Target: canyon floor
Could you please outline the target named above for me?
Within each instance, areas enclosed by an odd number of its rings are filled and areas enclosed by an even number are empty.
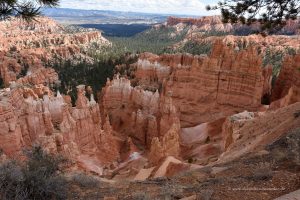
[[[152,179],[145,181],[130,181],[118,182],[110,184],[102,182],[99,188],[88,190],[83,190],[75,187],[78,194],[73,194],[72,198],[77,199],[145,199],[201,199],[205,200],[210,199],[268,199],[274,199],[285,194],[298,190],[300,186],[299,150],[300,144],[300,129],[295,129],[274,143],[266,147],[266,149],[246,155],[236,160],[227,163],[206,167],[177,175],[170,178],[165,177],[163,178]],[[299,199],[298,195],[290,199]]]

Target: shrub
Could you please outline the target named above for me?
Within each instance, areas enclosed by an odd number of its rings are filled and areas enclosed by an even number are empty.
[[[212,48],[212,44],[208,42],[199,42],[191,40],[184,44],[184,45],[181,50],[182,53],[189,53],[194,55],[209,54],[210,54]]]
[[[27,154],[28,160],[23,163],[19,163],[15,161],[10,161],[0,165],[0,199],[18,199],[22,200],[27,199],[66,199],[67,195],[67,183],[64,177],[58,174],[59,166],[64,160],[58,157],[52,156],[46,153],[39,147],[34,147],[32,151],[28,151]]]
[[[28,195],[27,191],[24,191],[23,188],[24,174],[22,173],[22,169],[15,161],[11,161],[3,164],[0,167],[0,199],[25,199],[29,196]]]
[[[253,171],[253,175],[248,179],[255,181],[266,181],[272,179],[273,176],[272,165],[271,163],[263,162],[264,163],[260,163],[255,167],[257,168]]]
[[[148,193],[143,192],[139,192],[139,193],[132,194],[131,198],[137,200],[148,200],[152,199]]]
[[[269,169],[262,169],[264,168],[260,169],[255,170],[255,171],[252,178],[251,179],[251,180],[258,181],[268,180],[272,179],[273,175],[273,172]]]
[[[93,188],[98,187],[100,182],[98,182],[100,181],[92,176],[90,176],[83,174],[79,173],[81,174],[77,174],[73,175],[72,179],[74,183],[80,186],[81,187],[89,188]]]
[[[92,87],[93,91],[100,91],[106,83],[108,78],[112,79],[113,78],[115,66],[123,64],[126,66],[123,68],[130,68],[130,64],[134,63],[138,60],[136,56],[131,57],[131,56],[126,54],[122,55],[115,55],[107,49],[107,56],[101,55],[93,55],[94,61],[92,64],[85,60],[82,60],[75,63],[69,60],[67,61],[63,61],[58,59],[53,63],[49,63],[48,66],[54,68],[58,74],[61,81],[60,84],[55,85],[52,89],[54,90],[58,90],[64,94],[68,94],[72,99],[73,106],[77,98],[77,91],[76,87],[81,84],[87,85]],[[96,100],[97,102],[97,95],[98,94],[94,93]]]
[[[206,200],[210,200],[214,192],[213,190],[204,190],[202,191],[201,191],[200,195],[202,198],[200,199]]]

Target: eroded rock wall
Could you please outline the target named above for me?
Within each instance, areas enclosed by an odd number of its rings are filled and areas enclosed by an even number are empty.
[[[168,54],[159,56],[148,54],[142,54],[137,64],[136,78],[141,86],[145,88],[148,87],[161,90],[163,95],[168,95],[172,96],[173,101],[180,114],[181,123],[183,127],[193,126],[214,120],[245,110],[254,110],[261,106],[261,101],[263,94],[270,91],[270,73],[264,72],[262,65],[262,60],[255,49],[251,48],[241,51],[236,51],[218,41],[214,46],[212,52],[208,57],[204,56],[194,56],[186,54],[168,55]]]
[[[215,16],[205,16],[197,18],[185,18],[173,17],[169,17],[166,23],[167,26],[176,27],[176,26],[180,26],[181,24],[185,25],[190,26],[197,31],[202,32],[207,31],[205,32],[215,31],[220,32],[224,32],[236,34],[243,33],[247,33],[255,31],[259,31],[261,26],[259,23],[254,23],[250,26],[244,25],[240,23],[233,24],[229,23],[223,23],[222,18],[221,16],[217,15]],[[299,19],[295,19],[297,20],[289,20],[287,21],[285,26],[278,33],[291,35],[292,34],[297,34],[299,31]]]
[[[179,122],[177,115],[177,112],[170,97],[166,96],[166,97],[160,95],[158,91],[154,92],[144,90],[140,87],[132,87],[129,79],[116,77],[111,82],[109,79],[103,91],[102,103],[104,114],[109,116],[113,129],[123,135],[130,136],[137,142],[149,148],[154,137],[161,137],[170,129],[173,124],[178,124]]]
[[[279,106],[285,106],[300,101],[300,68],[299,64],[300,60],[300,55],[298,54],[294,56],[288,56],[284,59],[281,70],[280,74],[275,83],[275,85],[272,92],[272,97],[273,105],[278,104],[282,104]],[[283,99],[283,101],[280,100]]]
[[[219,16],[205,16],[207,17],[195,18],[185,18],[169,17],[167,21],[167,25],[170,26],[175,26],[179,24],[184,24],[194,26],[198,28],[199,30],[204,31],[214,31],[229,32],[233,30],[234,28],[234,26],[230,24],[229,23],[225,24],[222,22],[222,18]]]
[[[55,97],[46,92],[41,100],[32,88],[27,88],[17,84],[14,88],[1,90],[0,113],[1,128],[0,139],[0,147],[7,156],[14,157],[21,156],[23,149],[32,147],[34,145],[40,145],[46,150],[51,153],[60,153],[66,156],[70,159],[76,162],[78,158],[84,155],[96,159],[102,165],[116,161],[119,157],[120,146],[110,130],[105,127],[111,126],[104,121],[104,127],[102,128],[99,106],[92,97],[89,101],[85,96],[85,86],[78,86],[78,99],[76,103],[76,107],[70,107],[59,93]]]
[[[52,62],[56,59],[70,60],[75,61],[84,59],[90,61],[92,60],[87,54],[88,49],[93,45],[97,47],[111,45],[106,39],[102,37],[101,33],[96,31],[72,32],[68,31],[67,28],[60,25],[53,20],[45,17],[39,17],[35,22],[25,22],[19,19],[13,19],[0,22],[0,75],[3,80],[5,86],[9,86],[10,82],[15,81],[21,77],[25,77],[21,83],[39,84],[44,82],[40,79],[46,80],[48,84],[53,83],[58,79],[56,74],[50,70],[45,70],[44,66]],[[27,75],[32,77],[26,77]]]

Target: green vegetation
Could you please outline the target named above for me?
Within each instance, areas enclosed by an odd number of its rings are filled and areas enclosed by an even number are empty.
[[[266,51],[265,56],[263,62],[263,64],[264,66],[271,65],[273,66],[273,76],[276,76],[276,78],[279,74],[281,67],[284,56],[285,53],[283,51],[271,49],[269,47]]]
[[[189,40],[180,44],[185,38],[188,31],[189,27],[184,28],[183,30],[179,31],[172,27],[154,27],[132,37],[108,37],[112,44],[110,47],[98,47],[97,45],[93,45],[87,54],[93,58],[94,62],[90,60],[83,60],[79,62],[63,61],[58,61],[49,65],[55,69],[58,73],[61,81],[60,85],[54,87],[55,90],[60,90],[62,93],[70,95],[74,104],[76,97],[76,86],[82,84],[92,87],[93,91],[99,92],[105,84],[108,78],[112,79],[115,73],[118,72],[131,77],[132,73],[128,73],[131,69],[130,65],[136,62],[138,57],[138,54],[144,52],[150,52],[155,54],[172,53],[189,53],[194,55],[209,54],[211,51],[212,43],[193,40]],[[266,51],[263,63],[264,66],[271,65],[273,66],[273,70],[274,82],[279,74],[283,58],[285,54],[293,55],[297,52],[290,48],[281,51],[269,48]],[[211,32],[203,33],[203,37],[214,36],[221,36],[228,33],[212,31]],[[240,50],[246,48],[246,44],[241,42],[238,45]],[[176,48],[172,48],[175,44],[179,44]],[[118,69],[114,66],[119,65]],[[97,97],[96,93],[93,95]],[[121,67],[120,65],[126,65]]]
[[[189,53],[194,55],[209,54],[211,52],[212,44],[208,42],[200,42],[189,40],[191,41],[186,42],[183,47],[178,50],[181,53]]]
[[[4,20],[9,18],[13,16],[20,17],[28,21],[32,20],[36,17],[41,14],[41,8],[44,7],[51,7],[58,6],[59,2],[59,0],[40,0],[28,1],[8,0],[1,0],[0,5],[0,20]]]
[[[61,157],[57,157],[51,156],[43,151],[40,147],[36,147],[31,151],[26,152],[28,160],[24,163],[19,163],[15,161],[9,161],[4,163],[0,165],[0,199],[16,199],[20,200],[33,199],[66,199],[67,193],[66,179],[58,173],[60,170],[60,165],[65,161]]]
[[[0,199],[13,200],[35,200],[50,199],[54,200],[75,199],[70,196],[79,196],[78,190],[89,190],[100,186],[100,180],[93,176],[82,173],[66,175],[66,170],[69,164],[69,161],[60,156],[49,154],[44,151],[40,146],[37,146],[23,153],[28,158],[22,162],[12,160],[8,160],[0,163]]]
[[[220,1],[214,6],[207,6],[207,10],[220,10],[222,15],[223,21],[225,23],[240,23],[250,25],[256,22],[258,22],[262,25],[261,29],[267,31],[271,33],[280,29],[285,25],[287,20],[296,20],[300,13],[299,5],[300,1],[298,0],[223,0],[225,1]]]
[[[158,54],[164,53],[168,51],[167,47],[181,41],[184,37],[187,30],[182,31],[178,35],[174,35],[174,28],[165,28],[155,29],[153,28],[132,37],[113,37],[107,38],[112,42],[112,46],[100,48],[96,46],[91,48],[88,53],[93,58],[94,62],[83,60],[79,62],[75,62],[58,60],[53,63],[49,63],[48,66],[54,68],[59,75],[61,81],[60,85],[53,86],[53,90],[58,90],[63,93],[71,96],[73,104],[76,99],[76,86],[82,84],[89,86],[91,86],[94,92],[98,92],[104,86],[108,78],[112,79],[114,74],[117,72],[124,74],[126,70],[123,70],[131,67],[129,66],[137,61],[137,54],[143,52],[150,52]],[[116,65],[126,65],[120,71],[115,68]],[[197,46],[198,49],[191,53],[200,52],[200,47]],[[97,97],[96,93],[94,97]]]
[[[190,27],[186,26],[183,30],[179,31],[172,27],[163,27],[153,28],[129,38],[112,37],[108,39],[119,49],[123,49],[123,51],[134,53],[146,52],[150,52],[155,54],[172,53],[189,53],[195,55],[208,54],[211,52],[212,44],[209,42],[202,42],[194,40],[189,40],[180,46],[176,48],[171,48],[176,44],[181,42],[185,39],[187,34]],[[211,36],[224,36],[230,34],[225,32],[213,31],[208,32],[203,32],[203,38]]]
[[[263,63],[264,66],[271,65],[273,66],[273,75],[275,78],[279,75],[283,60],[286,54],[287,55],[296,55],[297,52],[298,51],[292,48],[286,48],[283,50],[278,50],[270,48],[269,47],[266,51],[264,58]]]
[[[149,52],[157,54],[160,54],[168,52],[168,47],[173,45],[183,40],[188,30],[187,28],[181,31],[176,34],[175,28],[171,27],[162,27],[158,28],[152,28],[136,35],[132,37],[127,38],[115,37],[107,37],[113,44],[116,48],[125,52],[138,53],[145,52]]]
[[[128,54],[119,55],[115,53],[103,51],[102,55],[97,55],[95,62],[88,62],[85,60],[77,63],[73,63],[70,61],[58,61],[54,63],[55,64],[50,66],[55,69],[59,76],[61,83],[58,85],[54,86],[53,90],[58,90],[65,94],[69,94],[71,96],[73,105],[77,97],[76,86],[83,84],[87,86],[91,86],[94,92],[94,96],[97,97],[96,92],[101,91],[102,87],[105,86],[107,79],[108,78],[112,79],[115,72],[115,66],[122,64],[129,65],[137,61],[137,57],[132,55]]]
[[[89,176],[81,173],[77,173],[72,176],[72,181],[74,184],[79,186],[83,188],[94,188],[98,187],[100,182],[99,181],[99,180],[92,176]]]

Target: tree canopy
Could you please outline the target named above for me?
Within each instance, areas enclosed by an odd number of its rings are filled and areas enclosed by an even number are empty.
[[[33,1],[25,0],[0,0],[0,20],[3,20],[8,18],[12,16],[14,16],[22,18],[28,21],[41,14],[41,8],[47,6],[49,7],[58,6],[59,2],[59,0],[31,0]]]
[[[300,12],[300,0],[224,0],[219,2],[216,6],[207,6],[207,10],[213,10],[220,9],[222,14],[224,24],[225,23],[238,23],[238,22],[249,25],[255,22],[260,22],[262,26],[262,30],[270,31],[277,30],[281,28],[285,25],[286,21],[292,19],[296,19]]]

